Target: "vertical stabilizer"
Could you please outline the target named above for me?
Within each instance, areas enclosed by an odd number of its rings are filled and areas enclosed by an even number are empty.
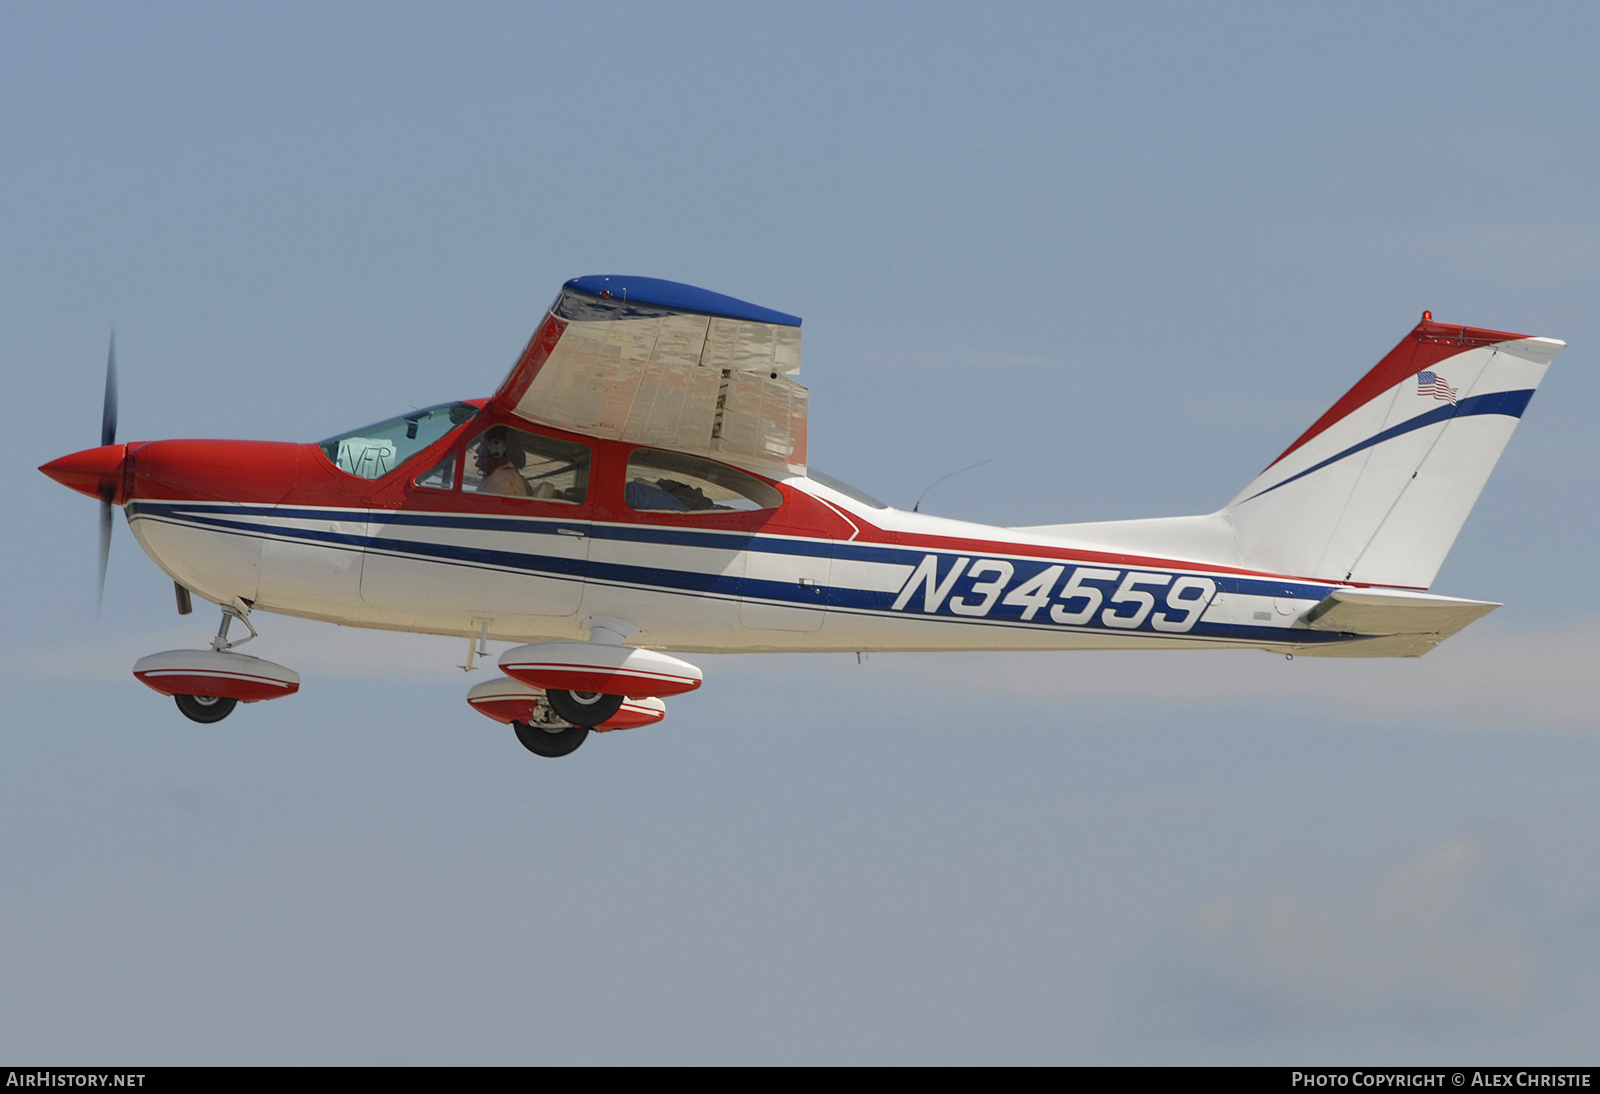
[[[1234,499],[1220,515],[1232,526],[1239,561],[1251,568],[1363,584],[1426,588],[1432,581],[1552,359],[1566,344],[1557,340],[1434,323],[1426,312],[1422,323]]]

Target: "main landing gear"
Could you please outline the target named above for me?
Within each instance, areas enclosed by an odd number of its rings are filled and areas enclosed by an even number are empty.
[[[519,742],[529,751],[541,757],[556,758],[571,754],[586,740],[592,728],[600,723],[579,724],[563,717],[554,708],[547,693],[542,694],[511,681],[506,681],[507,685],[526,693],[513,700],[508,697],[492,696],[484,704],[474,704],[480,711],[494,717],[498,720],[505,720],[512,728]]]
[[[623,696],[563,689],[546,689],[546,699],[556,715],[575,726],[590,728],[600,725],[616,715],[623,703]]]
[[[583,743],[592,729],[609,721],[618,713],[623,704],[624,696],[549,688],[545,693],[545,703],[554,718],[527,721],[512,721],[512,726],[520,743],[536,755],[553,758],[569,755]]]
[[[184,716],[197,723],[208,724],[220,721],[228,716],[236,707],[238,700],[230,697],[178,694],[173,697],[178,708]]]
[[[540,689],[505,676],[476,685],[468,692],[468,703],[478,712],[498,722],[511,726],[519,742],[533,754],[550,758],[572,754],[592,732],[605,733],[659,723],[665,715],[665,704],[658,698],[630,699],[607,693],[571,693],[565,689]],[[567,710],[566,716],[558,712],[552,701],[559,690],[561,697],[554,700]]]
[[[551,689],[544,692],[542,702],[536,702],[525,710],[524,719],[515,719],[510,722],[519,742],[532,753],[541,757],[554,758],[569,755],[582,745],[592,729],[606,725],[619,711],[623,704],[623,696],[598,693],[575,692],[563,689]]]
[[[554,758],[565,756],[573,752],[584,742],[590,731],[590,727],[573,725],[533,724],[514,720],[511,724],[519,742],[529,751],[541,757]]]
[[[476,710],[495,721],[511,725],[520,744],[542,758],[571,755],[593,731],[603,733],[655,724],[665,716],[665,706],[661,697],[680,694],[700,686],[702,675],[697,667],[660,652],[621,645],[639,629],[621,620],[602,617],[593,620],[591,642],[554,641],[524,645],[504,652],[498,663],[507,676],[478,684],[469,691],[467,701]]]

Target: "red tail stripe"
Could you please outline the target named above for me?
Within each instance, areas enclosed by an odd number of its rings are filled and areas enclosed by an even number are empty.
[[[1530,337],[1526,335],[1423,321],[1387,355],[1269,466],[1278,462],[1369,401],[1408,377],[1437,363],[1471,349]]]

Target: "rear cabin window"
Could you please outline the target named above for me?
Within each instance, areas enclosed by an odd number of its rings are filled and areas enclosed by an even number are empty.
[[[887,504],[842,481],[820,472],[812,468],[807,468],[808,477],[852,499],[875,509],[886,509],[890,508]]]
[[[463,492],[525,498],[574,504],[585,501],[591,462],[591,451],[587,446],[504,426],[494,426],[476,438],[467,447],[461,486]]]
[[[630,456],[625,479],[624,500],[631,509],[641,512],[702,513],[748,512],[778,508],[783,496],[772,486],[746,473],[716,462],[685,454],[653,449],[638,449]]]

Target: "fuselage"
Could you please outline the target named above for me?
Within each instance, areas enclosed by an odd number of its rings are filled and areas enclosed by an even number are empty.
[[[129,444],[117,497],[143,550],[180,584],[209,600],[348,625],[515,641],[586,638],[596,619],[622,620],[639,629],[629,645],[698,652],[1055,649],[1245,646],[1295,650],[1348,637],[1307,629],[1300,619],[1338,584],[1234,569],[1189,560],[1120,553],[1063,536],[963,522],[887,508],[804,475],[762,479],[779,500],[759,510],[640,511],[634,469],[640,446],[540,427],[540,436],[590,451],[582,501],[468,492],[462,484],[468,444],[501,421],[525,430],[529,424],[488,409],[371,479],[340,467],[325,444],[181,440]]]

